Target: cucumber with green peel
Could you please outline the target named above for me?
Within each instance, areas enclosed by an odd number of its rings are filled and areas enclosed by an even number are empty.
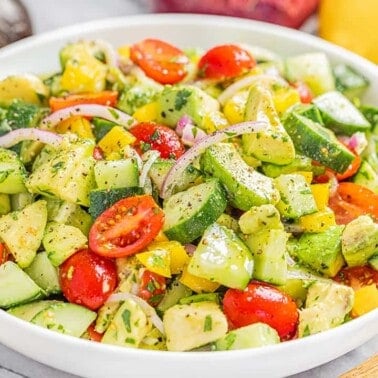
[[[287,278],[286,245],[288,239],[288,235],[283,229],[267,229],[248,236],[245,242],[253,254],[254,266],[253,277],[259,280],[277,285],[285,285]]]
[[[299,114],[323,126],[325,126],[324,125],[321,113],[319,109],[313,104],[304,104],[300,103],[295,105],[291,107],[289,111],[293,112],[294,111],[298,114]]]
[[[94,116],[90,123],[93,125],[93,132],[97,142],[103,138],[113,127],[117,125],[116,123],[115,123],[101,118],[95,117]]]
[[[60,303],[53,304],[39,312],[32,318],[31,323],[35,324],[53,331],[77,337],[81,337],[96,318],[96,313],[82,306],[75,304],[62,302]]]
[[[316,212],[318,210],[316,204],[310,185],[306,182],[305,178],[301,174],[291,173],[293,174],[281,175],[275,179],[275,185],[280,194],[280,200],[276,205],[276,207],[279,211],[282,217],[290,219],[297,219],[302,216]]]
[[[336,137],[332,131],[309,119],[293,111],[288,113],[284,120],[284,126],[292,139],[296,148],[299,153],[309,157],[339,173],[343,173],[349,166],[355,158],[355,155],[345,147],[342,143],[338,141]]]
[[[79,250],[87,247],[88,241],[87,237],[76,227],[56,222],[49,222],[46,226],[45,233],[42,242],[48,257],[52,264],[52,265],[56,267],[60,265],[69,257]]]
[[[23,164],[15,152],[0,147],[0,193],[11,194],[26,192],[25,182],[27,178],[27,172]]]
[[[59,303],[59,301],[51,300],[39,300],[37,301],[25,304],[10,308],[7,312],[8,313],[21,319],[29,322],[40,312],[51,306],[51,305]]]
[[[202,294],[197,294],[185,297],[180,299],[178,303],[181,304],[186,304],[202,302],[206,301],[207,302],[214,302],[218,304],[220,303],[219,293],[200,293]]]
[[[166,293],[158,305],[157,308],[158,311],[165,312],[169,308],[175,305],[186,298],[192,296],[192,290],[187,287],[183,284],[176,278],[172,283],[167,289]]]
[[[371,266],[374,270],[378,271],[378,254],[376,254],[372,256],[368,261],[369,266]]]
[[[19,211],[23,209],[27,206],[31,204],[35,201],[35,196],[32,194],[28,192],[22,192],[24,193],[19,193],[11,195],[10,197],[11,207],[12,211]]]
[[[0,265],[0,308],[6,309],[12,307],[39,299],[43,298],[45,296],[45,292],[14,262],[9,261]]]
[[[333,73],[335,78],[336,84],[336,89],[347,97],[352,100],[352,99],[361,97],[364,92],[369,86],[369,80],[362,75],[349,65],[343,63],[339,63],[333,67]]]
[[[226,197],[223,188],[217,179],[211,179],[203,183],[192,187],[184,191],[173,195],[166,200],[163,205],[163,209],[165,214],[165,221],[163,230],[169,239],[178,241],[182,243],[189,243],[201,236],[208,226],[215,222],[224,211],[227,205]]]
[[[10,251],[18,265],[22,268],[25,268],[31,264],[36,255],[38,248],[40,247],[47,221],[47,215],[46,202],[42,200],[39,200],[27,206],[21,211],[12,212],[0,218],[0,237]]]
[[[335,81],[329,60],[325,53],[319,52],[307,53],[290,57],[285,60],[285,74],[289,82],[304,81],[316,96],[335,89]]]
[[[114,160],[102,160],[96,161],[94,168],[94,173],[97,186],[98,189],[109,189],[129,187],[134,187],[139,185],[139,172],[137,163],[135,159],[129,158],[130,159]]]
[[[11,202],[10,197],[8,194],[0,193],[0,216],[9,213],[11,210]]]
[[[45,251],[38,253],[30,265],[24,270],[31,278],[35,283],[45,291],[47,295],[52,294],[57,294],[61,292],[58,269],[52,264]]]
[[[252,276],[253,268],[253,258],[251,252],[241,239],[231,230],[214,223],[206,229],[188,265],[188,272],[195,276],[219,283],[227,287],[243,290],[248,284]]]
[[[333,91],[324,94],[313,99],[313,103],[321,112],[323,121],[326,127],[329,128],[338,134],[351,135],[356,132],[366,132],[371,129],[371,125],[367,119],[363,115],[346,97],[339,92]]]
[[[356,174],[353,176],[352,181],[357,184],[364,186],[371,190],[375,193],[378,194],[378,175],[377,173],[371,165],[365,160],[363,160]]]
[[[372,126],[372,129],[375,134],[376,131],[376,127],[378,124],[378,108],[377,106],[369,105],[361,105],[359,108],[360,111],[363,115],[369,122]]]
[[[249,210],[252,206],[271,203],[274,204],[278,202],[279,198],[279,194],[273,183],[272,179],[263,175],[245,163],[234,146],[229,143],[219,143],[206,149],[201,158],[201,165],[204,172],[217,178],[224,186],[226,190],[231,204],[237,208],[245,211]]]
[[[219,339],[214,343],[214,347],[217,351],[245,349],[261,347],[263,346],[276,344],[280,343],[280,338],[276,330],[268,325],[264,323],[255,323],[250,325],[246,326],[230,331],[223,337]]]
[[[92,218],[95,219],[107,209],[115,203],[120,200],[127,197],[143,194],[143,188],[136,186],[119,188],[105,189],[98,189],[90,191],[90,201],[89,212]]]

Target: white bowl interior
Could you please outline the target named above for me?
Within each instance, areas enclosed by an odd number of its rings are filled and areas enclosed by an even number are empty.
[[[228,377],[236,374],[240,377],[275,377],[297,373],[329,361],[360,345],[377,334],[378,310],[330,331],[302,339],[263,348],[229,352],[197,353],[170,353],[129,349],[98,344],[57,334],[22,321],[0,311],[0,342],[34,359],[57,368],[83,376],[98,377],[113,376],[145,377],[160,374],[165,377]],[[303,33],[271,25],[240,19],[199,15],[170,15],[136,16],[98,21],[66,28],[25,40],[0,50],[0,77],[22,72],[48,73],[58,69],[58,52],[65,43],[79,39],[101,38],[117,46],[137,41],[147,37],[161,38],[182,47],[209,47],[219,43],[242,42],[269,48],[284,56],[311,51],[325,51],[333,63],[340,62],[348,63],[364,74],[372,83],[365,97],[365,101],[378,105],[375,93],[378,93],[378,70],[375,65],[345,50]]]

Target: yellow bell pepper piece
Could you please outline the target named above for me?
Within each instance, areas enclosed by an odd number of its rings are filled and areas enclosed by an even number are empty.
[[[319,211],[325,210],[328,204],[329,200],[329,186],[328,182],[323,184],[312,184],[311,186],[311,190],[316,203],[317,207]]]
[[[128,45],[125,45],[118,47],[117,51],[119,55],[123,58],[125,58],[129,59],[130,57],[130,46]]]
[[[104,153],[107,158],[113,153],[119,153],[127,146],[134,143],[136,139],[132,134],[120,126],[114,126],[98,143],[98,145]]]
[[[276,110],[279,114],[283,114],[288,108],[295,104],[300,102],[300,97],[298,92],[295,88],[289,87],[280,87],[272,92],[274,105],[275,105]]]
[[[188,272],[187,267],[186,265],[179,280],[181,283],[188,287],[193,291],[197,293],[212,292],[214,292],[220,285],[219,283],[195,276]]]
[[[140,107],[134,112],[133,116],[137,121],[142,122],[156,121],[158,117],[159,107],[157,103],[158,102],[152,102]]]
[[[237,93],[230,99],[226,103],[223,110],[225,116],[230,124],[234,124],[239,123],[244,121],[245,109],[248,97],[248,90],[244,90]]]
[[[66,90],[71,93],[94,92],[98,92],[104,90],[106,82],[106,77],[108,70],[107,66],[89,54],[84,54],[73,61],[73,59],[67,61],[60,83],[63,90]]]
[[[69,132],[74,133],[81,138],[91,139],[95,139],[94,135],[93,135],[91,123],[86,119],[80,116],[73,116],[59,123],[56,127],[56,132],[63,134]]]
[[[363,287],[355,291],[355,295],[354,304],[352,310],[352,314],[355,316],[360,316],[368,312],[378,308],[378,291],[377,287],[374,283]]]
[[[163,250],[167,251],[170,255],[170,270],[172,274],[178,274],[182,272],[185,266],[189,261],[189,257],[186,252],[185,248],[177,241],[162,241],[160,242],[153,242],[148,246],[148,250]]]
[[[313,172],[307,171],[299,171],[295,172],[295,173],[299,174],[304,177],[307,183],[307,184],[311,184],[313,177]]]
[[[150,271],[165,277],[171,277],[170,262],[170,255],[169,251],[162,249],[157,249],[149,251],[143,252],[136,254],[136,259],[146,267]]]
[[[203,119],[203,127],[202,127],[207,134],[211,133],[217,130],[220,130],[225,128],[230,125],[229,124],[226,118],[222,112],[218,111],[213,111],[213,112],[205,114],[204,118]]]
[[[155,238],[154,238],[153,242],[165,242],[170,240],[168,238],[161,230]]]
[[[325,208],[324,210],[311,214],[303,216],[299,218],[299,225],[303,228],[305,232],[310,232],[315,233],[324,231],[330,227],[336,225],[335,216],[334,212],[330,208]]]

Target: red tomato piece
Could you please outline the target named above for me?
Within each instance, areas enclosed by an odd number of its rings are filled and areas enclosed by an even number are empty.
[[[156,306],[161,302],[162,298],[166,291],[166,278],[162,276],[150,271],[146,269],[143,273],[141,279],[138,295],[140,297],[147,301],[151,306]]]
[[[10,255],[9,251],[6,247],[5,244],[1,243],[0,244],[0,265],[8,261],[10,257]]]
[[[331,197],[329,201],[328,206],[332,209],[335,214],[336,223],[339,225],[347,224],[359,216],[364,214],[363,210],[357,206],[349,203],[345,201],[337,194]]]
[[[84,104],[96,104],[110,106],[114,107],[116,104],[118,96],[118,91],[100,91],[102,92],[91,93],[75,94],[69,95],[62,97],[50,97],[49,101],[49,105],[52,112],[65,108],[72,106]]]
[[[349,286],[356,290],[360,289],[361,287],[370,285],[374,283],[378,286],[378,272],[371,268],[367,266],[361,266],[357,267],[347,267],[342,269],[333,279],[338,282]]]
[[[311,90],[306,83],[305,83],[301,81],[298,81],[291,84],[297,90],[300,97],[300,101],[303,103],[311,103],[311,102],[313,99],[313,95]]]
[[[235,77],[255,67],[256,63],[255,59],[251,55],[248,51],[236,45],[229,44],[227,45],[222,45],[216,46],[207,51],[201,58],[198,64],[199,76],[209,79],[223,79]]]
[[[341,173],[337,173],[335,174],[338,181],[341,181],[346,180],[346,179],[351,177],[356,174],[361,164],[362,160],[360,156],[358,155],[357,154],[355,158],[352,162],[348,167],[345,172]]]
[[[166,126],[157,124],[150,122],[142,122],[132,128],[130,131],[138,140],[133,145],[139,153],[142,154],[150,149],[159,151],[162,158],[178,158],[185,153],[185,148],[176,132],[172,129]]]
[[[59,273],[59,278],[63,294],[69,302],[82,305],[92,310],[95,310],[102,306],[107,299],[114,290],[117,284],[117,273],[115,263],[111,260],[98,255],[87,249],[82,249],[71,256],[60,266]]]
[[[97,342],[101,342],[103,335],[96,331],[95,328],[94,324],[92,324],[88,327],[87,331],[90,340],[93,341]]]
[[[131,46],[130,53],[131,60],[143,70],[149,77],[162,84],[174,84],[179,82],[187,75],[187,65],[189,60],[182,50],[166,42],[156,39],[145,39]]]
[[[262,322],[267,324],[276,329],[281,339],[285,340],[293,337],[296,331],[299,316],[296,304],[293,299],[273,286],[262,282],[252,281],[245,290],[229,289],[226,293],[223,300],[223,309],[228,319],[232,325],[239,328],[253,323]]]
[[[89,245],[91,250],[100,255],[107,257],[122,257],[134,254],[145,248],[157,235],[163,226],[164,220],[164,213],[150,195],[141,195],[122,199],[103,212],[95,221],[90,230],[89,235]]]
[[[96,160],[103,160],[104,158],[104,154],[102,150],[99,146],[95,146],[93,152],[93,158]]]

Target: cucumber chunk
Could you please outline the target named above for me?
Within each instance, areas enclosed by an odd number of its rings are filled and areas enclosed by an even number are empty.
[[[354,154],[346,148],[343,144],[338,141],[333,132],[303,116],[293,111],[284,118],[284,126],[292,139],[298,152],[315,160],[339,173],[343,173],[355,158]]]
[[[353,182],[360,185],[364,186],[371,190],[377,194],[378,194],[378,175],[376,171],[374,169],[368,162],[364,160],[362,162],[358,171],[353,177]]]
[[[42,240],[47,220],[47,216],[46,201],[40,200],[24,208],[23,210],[10,213],[0,218],[0,237],[14,257],[18,265],[22,268],[29,266],[35,257]]]
[[[60,293],[61,289],[60,289],[58,269],[54,266],[53,266],[48,257],[46,252],[39,252],[36,256],[30,266],[25,269],[25,272],[32,278],[35,283],[39,286],[48,294],[55,294]]]
[[[69,257],[79,250],[87,246],[88,240],[86,236],[76,227],[55,222],[49,222],[46,227],[45,235],[42,242],[49,259],[54,266],[59,266]]]
[[[1,265],[0,266],[0,308],[8,308],[28,302],[41,298],[45,295],[44,291],[16,264],[10,261],[8,261]]]
[[[57,332],[77,337],[82,336],[89,326],[96,318],[96,313],[82,306],[70,303],[61,302],[61,303],[54,304],[39,312],[32,318],[31,323],[51,330]]]
[[[202,278],[219,283],[227,287],[243,290],[248,284],[252,276],[253,266],[253,259],[251,253],[247,247],[237,235],[231,230],[215,223],[207,228],[190,261],[188,268],[189,273]]]
[[[26,192],[25,181],[27,177],[27,173],[25,168],[15,152],[6,149],[0,148],[0,193],[11,194]]]
[[[59,303],[58,301],[50,300],[40,300],[42,301],[38,301],[25,304],[10,308],[7,312],[12,315],[29,322],[40,312],[51,306],[51,305]]]
[[[246,164],[232,144],[228,143],[219,143],[208,148],[202,156],[201,161],[201,165],[206,173],[217,178],[226,188],[231,204],[237,208],[245,211],[249,210],[252,206],[266,204],[270,203],[274,204],[278,202],[279,198],[279,194],[274,185],[272,179],[265,176],[255,170]]]
[[[321,112],[325,126],[331,129],[336,133],[350,135],[358,131],[365,132],[370,131],[371,125],[363,115],[348,99],[339,92],[334,91],[326,93],[314,99],[313,102]]]
[[[353,99],[362,95],[365,90],[369,87],[369,81],[362,75],[354,69],[346,64],[340,63],[333,67],[333,72],[335,77],[336,83],[336,89],[350,99]]]
[[[233,350],[253,348],[269,345],[276,344],[280,342],[279,336],[276,330],[268,325],[264,323],[256,323],[250,325],[233,330],[229,332],[223,337],[215,342],[214,346],[216,350]]]
[[[194,186],[183,192],[177,193],[164,202],[163,209],[165,213],[165,222],[163,230],[169,239],[176,240],[184,244],[191,242],[201,236],[207,227],[217,220],[227,206],[227,201],[222,187],[217,179],[212,179],[204,183]]]

